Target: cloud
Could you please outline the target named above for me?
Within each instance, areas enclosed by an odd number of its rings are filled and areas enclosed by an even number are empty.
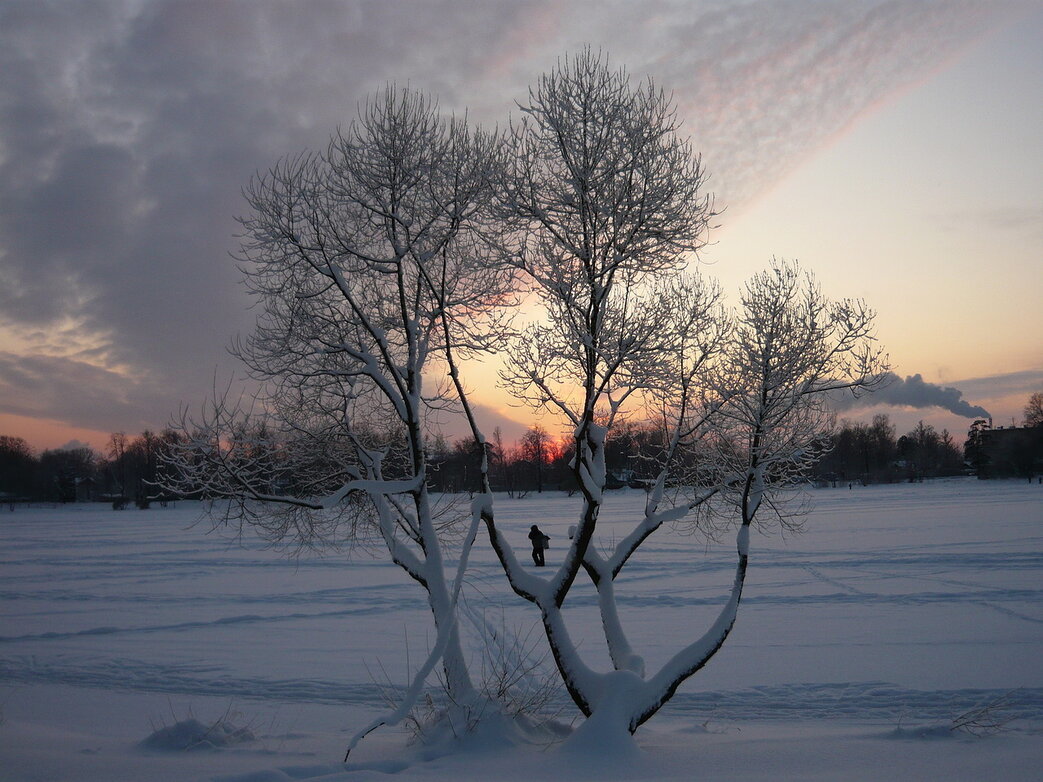
[[[1002,15],[974,2],[790,2],[614,3],[503,0],[464,5],[454,2],[250,2],[230,0],[56,3],[15,0],[0,5],[0,260],[0,347],[13,351],[11,334],[41,333],[40,341],[4,356],[9,375],[0,412],[43,415],[111,430],[163,424],[157,408],[205,393],[231,335],[250,329],[252,318],[229,253],[234,251],[242,184],[283,155],[323,145],[334,127],[350,121],[360,100],[389,80],[437,93],[445,109],[500,123],[531,81],[563,52],[591,42],[639,77],[651,73],[676,96],[685,131],[703,154],[722,205],[748,202],[880,100],[927,74]],[[54,354],[57,329],[72,321],[81,329],[64,356]],[[80,341],[98,346],[93,355],[75,354]]]
[[[982,407],[973,405],[963,399],[963,393],[955,387],[944,387],[924,381],[920,374],[908,376],[904,379],[893,373],[887,372],[882,385],[873,393],[854,399],[849,397],[832,399],[833,407],[839,411],[860,407],[867,407],[885,405],[919,408],[937,407],[966,418],[988,418],[990,413]]]
[[[1033,369],[1016,372],[961,380],[956,383],[969,395],[979,399],[995,399],[1017,395],[1022,395],[1027,398],[1031,393],[1043,390],[1043,369]]]
[[[0,398],[4,399],[4,412],[15,415],[75,421],[83,427],[106,431],[155,427],[162,424],[177,407],[178,402],[158,384],[148,379],[138,379],[73,359],[51,356],[22,356],[0,351]]]
[[[645,19],[646,4],[632,4],[633,17],[626,22],[628,44],[612,51],[636,73],[649,73],[674,92],[686,130],[702,152],[720,202],[736,210],[769,188],[809,156],[886,99],[933,73],[1003,16],[1004,7],[970,2],[873,2],[851,3],[808,0],[766,0],[758,2],[708,2],[683,8],[659,3]]]

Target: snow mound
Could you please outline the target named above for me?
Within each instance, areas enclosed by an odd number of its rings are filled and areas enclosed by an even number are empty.
[[[156,730],[139,743],[139,747],[150,750],[167,751],[182,751],[204,749],[214,749],[231,746],[253,741],[256,737],[248,728],[235,726],[222,719],[208,726],[193,717]]]

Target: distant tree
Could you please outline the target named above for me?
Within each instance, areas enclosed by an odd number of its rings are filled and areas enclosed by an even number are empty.
[[[906,462],[906,474],[910,479],[929,477],[959,475],[963,468],[964,456],[947,429],[940,434],[931,425],[919,420],[916,427],[898,440],[896,450],[899,457]],[[972,441],[977,436],[973,428],[965,450],[971,458],[977,458],[977,443]]]
[[[171,428],[165,428],[159,434],[156,439],[154,456],[155,460],[155,483],[148,491],[163,500],[171,499],[171,495],[163,489],[173,482],[172,468],[173,456],[184,445],[185,439],[184,435]]]
[[[571,497],[579,488],[572,467],[575,455],[575,443],[570,439],[563,442],[555,442],[550,450],[547,474],[549,484],[559,490],[568,492]]]
[[[535,480],[535,487],[538,493],[542,493],[543,489],[544,472],[548,464],[548,452],[550,437],[547,431],[539,424],[535,424],[527,430],[522,439],[521,446],[521,453],[532,469]]]
[[[157,482],[161,452],[170,445],[170,437],[173,433],[168,430],[158,435],[149,430],[144,430],[138,437],[130,438],[123,432],[112,433],[108,442],[107,459],[100,467],[105,479],[107,492],[128,499],[134,498],[140,505],[147,504],[149,496],[157,493]]]
[[[1034,427],[1043,426],[1043,392],[1034,392],[1030,397],[1024,409],[1024,425],[1028,427]]]
[[[829,440],[829,450],[816,466],[814,474],[821,479],[846,481],[859,480],[866,483],[895,481],[899,477],[894,464],[900,453],[895,428],[886,414],[876,414],[870,424],[842,420],[833,431]],[[906,439],[902,444],[902,455],[910,454],[912,444]]]
[[[622,421],[612,429],[606,439],[605,454],[606,468],[612,472],[618,473],[630,466],[636,455],[638,447],[637,431],[639,427],[631,421]]]
[[[53,501],[64,502],[74,502],[77,498],[77,488],[86,481],[95,481],[99,459],[91,448],[45,450],[41,455],[37,479],[37,495]]]
[[[948,429],[943,429],[938,444],[938,461],[937,470],[939,475],[946,476],[953,476],[961,474],[963,470],[963,454]]]
[[[465,491],[471,493],[480,490],[481,466],[483,456],[488,456],[488,448],[477,444],[471,438],[462,438],[454,442],[452,453],[449,458],[454,477],[453,486],[453,491]]]
[[[978,419],[972,422],[967,438],[964,444],[964,458],[966,462],[974,471],[978,478],[986,478],[990,477],[991,458],[986,447],[985,439],[990,428],[987,419]]]
[[[0,435],[0,493],[22,498],[29,498],[33,493],[35,474],[38,463],[29,444],[23,438],[5,435]]]
[[[498,425],[493,432],[493,443],[489,446],[490,470],[490,478],[496,485],[497,490],[506,490],[508,483],[507,478],[508,456],[501,429]]]
[[[147,500],[148,496],[156,491],[157,463],[161,441],[159,437],[150,430],[146,429],[131,444],[131,448],[134,452],[137,469],[137,473],[135,481],[135,495],[142,501]]]
[[[873,444],[869,426],[863,423],[855,423],[845,420],[830,434],[828,450],[815,468],[818,476],[832,480],[849,481],[860,478],[864,481],[869,481],[874,471]]]
[[[873,418],[869,431],[869,443],[867,449],[870,453],[869,460],[872,472],[878,476],[885,476],[891,471],[896,452],[895,428],[886,414],[876,414]]]
[[[913,459],[916,465],[916,469],[919,477],[925,477],[932,474],[932,467],[936,463],[939,437],[933,426],[920,420],[915,428],[908,435],[913,444]]]
[[[450,486],[455,477],[451,473],[450,461],[452,457],[452,452],[448,442],[442,433],[438,432],[434,437],[429,439],[427,447],[428,451],[429,473],[428,483],[431,490],[443,492],[454,491],[455,487]]]
[[[128,497],[128,465],[125,457],[128,443],[126,433],[121,431],[111,433],[108,445],[107,454],[116,485],[116,494],[124,497]]]

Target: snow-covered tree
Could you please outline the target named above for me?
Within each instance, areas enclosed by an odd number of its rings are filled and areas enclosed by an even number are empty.
[[[562,682],[587,721],[578,735],[632,733],[722,646],[735,621],[748,563],[751,526],[773,516],[791,524],[781,497],[817,453],[824,425],[823,393],[869,388],[883,367],[870,330],[873,314],[858,302],[830,303],[795,265],[779,262],[749,282],[736,316],[727,315],[719,288],[686,268],[706,240],[715,212],[700,159],[679,134],[671,100],[650,81],[634,87],[624,70],[611,70],[601,56],[587,50],[563,60],[533,88],[503,142],[441,117],[422,95],[390,88],[368,104],[357,122],[322,154],[304,154],[281,162],[246,190],[252,213],[244,219],[242,266],[261,311],[255,332],[236,348],[263,391],[247,409],[219,393],[198,421],[185,419],[179,459],[181,484],[205,495],[230,498],[226,519],[251,524],[275,540],[320,546],[356,542],[369,531],[386,546],[391,558],[426,590],[439,635],[435,648],[410,688],[412,698],[439,657],[454,708],[466,708],[475,696],[456,625],[457,597],[474,533],[482,522],[513,592],[536,606]],[[496,517],[487,444],[462,375],[467,358],[498,349],[507,357],[502,384],[516,399],[558,416],[572,431],[572,468],[583,504],[560,565],[544,577],[523,566]],[[617,610],[614,581],[653,533],[673,524],[737,533],[738,564],[731,592],[710,628],[656,671],[648,671]],[[471,430],[477,487],[455,579],[443,572],[444,526],[427,486],[429,414],[451,406],[462,412]],[[606,443],[613,429],[639,416],[657,425],[656,450],[644,454],[643,475],[653,475],[644,513],[622,539],[597,539],[606,482]],[[589,666],[569,633],[565,604],[577,578],[589,578],[597,589],[610,671]],[[528,289],[539,306],[529,325],[508,339],[501,306]]]
[[[495,308],[510,295],[513,271],[477,261],[475,219],[486,213],[491,192],[489,170],[498,152],[497,138],[440,115],[432,101],[414,91],[389,87],[368,102],[348,130],[335,134],[326,151],[289,157],[252,181],[245,193],[251,212],[243,219],[241,267],[260,312],[254,332],[234,348],[262,389],[248,405],[219,392],[196,418],[184,416],[180,427],[186,438],[174,458],[179,471],[169,488],[230,500],[216,505],[222,521],[251,525],[273,541],[309,547],[352,545],[368,536],[383,542],[392,560],[425,590],[437,628],[446,685],[455,704],[465,707],[474,694],[457,628],[454,606],[475,526],[465,534],[459,574],[453,584],[444,571],[442,533],[447,522],[428,493],[426,424],[431,411],[452,404],[449,386],[430,379],[445,374],[445,349],[466,356],[488,350],[497,330]]]
[[[773,499],[813,458],[823,427],[821,396],[829,390],[864,388],[872,383],[881,366],[869,330],[873,315],[857,302],[828,303],[791,265],[778,264],[749,283],[737,321],[730,325],[720,310],[718,289],[683,271],[691,253],[701,248],[714,213],[700,161],[678,135],[669,99],[650,82],[634,89],[624,71],[613,71],[589,50],[562,62],[531,90],[522,121],[512,129],[513,154],[499,184],[496,213],[509,229],[501,248],[534,288],[546,313],[512,344],[504,381],[518,398],[559,413],[573,427],[576,453],[574,467],[584,501],[575,535],[558,569],[545,579],[525,571],[497,523],[491,497],[480,507],[493,545],[514,592],[537,606],[560,674],[576,705],[588,718],[580,733],[632,733],[721,647],[735,620],[749,555],[749,528],[763,505],[778,509]],[[614,581],[645,540],[666,523],[691,523],[712,499],[718,500],[717,523],[729,508],[738,530],[739,563],[731,594],[712,627],[658,670],[650,673],[627,637],[615,604]],[[636,519],[632,531],[604,553],[594,543],[606,480],[604,452],[607,433],[635,407],[643,407],[663,423],[665,445],[643,518]],[[563,607],[580,570],[596,584],[612,671],[597,671],[586,664],[569,633]],[[687,485],[687,492],[667,492],[667,483]]]
[[[584,501],[575,535],[560,567],[546,580],[526,572],[497,524],[491,501],[482,507],[490,538],[514,591],[538,606],[557,666],[576,705],[589,717],[608,710],[641,675],[641,661],[629,649],[614,610],[611,581],[644,538],[665,521],[701,504],[707,495],[699,495],[661,513],[666,471],[679,443],[697,431],[705,417],[696,378],[723,341],[715,288],[684,272],[688,254],[701,248],[714,215],[712,200],[703,191],[705,175],[699,159],[675,132],[676,122],[668,97],[650,82],[635,90],[625,72],[610,70],[601,57],[588,50],[563,61],[531,90],[520,122],[511,129],[512,153],[499,181],[496,214],[505,227],[502,253],[525,275],[542,303],[547,318],[530,326],[512,345],[504,382],[517,398],[561,414],[574,429],[574,468]],[[606,434],[628,404],[660,402],[672,430],[671,445],[645,517],[607,562],[592,547],[606,479],[604,452]],[[601,675],[584,665],[570,636],[561,610],[571,587],[584,567],[600,588],[607,641],[617,670]]]

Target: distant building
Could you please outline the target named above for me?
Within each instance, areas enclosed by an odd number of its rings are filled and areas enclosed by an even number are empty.
[[[1029,427],[991,427],[991,421],[978,420],[972,425],[965,448],[967,460],[979,478],[995,478],[1022,477],[1030,480],[1035,476],[1043,475],[1043,426]]]

